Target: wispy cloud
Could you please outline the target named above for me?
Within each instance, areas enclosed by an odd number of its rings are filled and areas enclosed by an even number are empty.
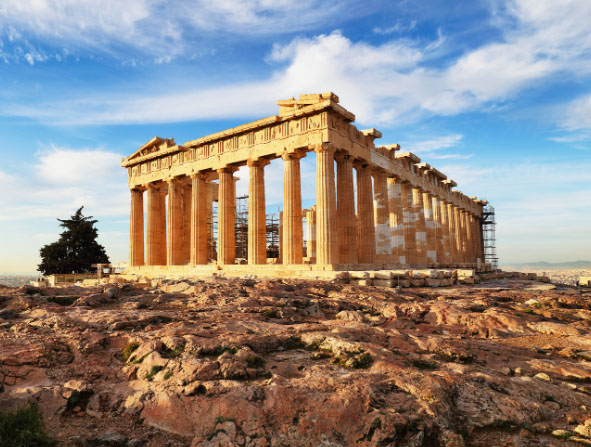
[[[409,22],[405,22],[398,20],[395,24],[389,27],[375,27],[373,30],[374,33],[382,35],[387,35],[396,33],[400,33],[415,30],[417,23],[416,19]]]
[[[297,38],[287,45],[275,45],[267,60],[277,67],[272,75],[260,81],[221,85],[204,89],[165,92],[157,95],[146,95],[142,89],[127,95],[103,93],[94,97],[75,98],[28,106],[9,104],[0,107],[0,114],[29,117],[55,124],[102,124],[172,122],[229,117],[251,117],[275,113],[274,103],[276,99],[305,92],[336,91],[341,97],[343,105],[356,113],[360,122],[370,124],[405,124],[432,115],[453,115],[476,109],[493,108],[507,102],[521,91],[558,74],[565,78],[579,78],[591,72],[591,67],[585,63],[591,51],[591,39],[585,12],[591,8],[591,3],[585,0],[572,0],[567,5],[548,0],[533,2],[526,0],[511,0],[506,2],[505,14],[507,23],[499,40],[471,50],[438,68],[428,64],[437,49],[433,49],[431,43],[422,44],[406,39],[395,39],[380,45],[352,41],[339,32],[308,38]],[[207,107],[195,107],[194,104],[207,104]],[[142,9],[138,7],[137,17],[141,17]]]
[[[591,150],[591,94],[585,94],[566,104],[554,108],[555,114],[555,123],[563,135],[553,137],[548,138],[554,142],[574,144],[575,148],[587,150]]]
[[[117,0],[103,0],[99,2],[92,0],[3,0],[0,4],[0,31],[4,27],[11,42],[18,42],[24,33],[36,37],[46,45],[65,45],[75,49],[88,48],[116,55],[122,47],[138,49],[160,61],[165,61],[187,52],[194,52],[194,42],[226,35],[263,35],[299,32],[326,22],[329,17],[333,20],[372,13],[373,6],[362,7],[364,2],[357,0],[325,0],[321,1],[303,0],[296,2],[285,0],[218,0],[214,2],[206,0],[178,0],[174,2],[163,0],[128,0],[123,4]]]

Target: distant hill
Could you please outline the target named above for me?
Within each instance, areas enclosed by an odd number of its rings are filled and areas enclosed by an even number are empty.
[[[567,262],[557,263],[551,263],[544,261],[540,261],[524,263],[513,264],[503,265],[502,268],[513,267],[513,268],[522,269],[526,268],[533,269],[562,269],[591,268],[591,261],[584,261],[580,260],[578,261]]]

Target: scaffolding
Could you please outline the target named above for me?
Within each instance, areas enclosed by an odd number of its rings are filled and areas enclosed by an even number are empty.
[[[495,229],[496,225],[495,214],[495,209],[490,204],[483,207],[482,228],[484,255],[484,262],[490,264],[493,270],[498,270],[498,257],[496,253],[496,242]]]
[[[236,250],[236,262],[240,264],[244,264],[248,262],[248,244],[249,196],[244,195],[236,198],[235,240]],[[279,258],[279,248],[280,244],[279,237],[279,217],[278,213],[266,214],[266,246],[267,258]],[[217,228],[217,214],[214,219]]]
[[[237,264],[246,264],[248,260],[248,208],[249,207],[248,200],[248,195],[244,195],[236,198],[236,208],[235,231],[235,244],[236,250],[235,255]]]

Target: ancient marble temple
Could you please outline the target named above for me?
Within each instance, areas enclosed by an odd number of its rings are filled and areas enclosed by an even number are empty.
[[[382,135],[377,129],[358,130],[353,124],[355,116],[340,105],[338,97],[331,92],[278,101],[279,114],[178,145],[171,139],[154,138],[120,163],[128,170],[131,199],[130,244],[130,272],[148,276],[173,274],[198,275],[223,270],[230,274],[293,275],[350,270],[375,270],[400,268],[479,267],[483,258],[481,222],[484,201],[469,197],[454,189],[456,183],[412,153],[400,151],[400,145],[375,146],[375,140]],[[264,173],[269,161],[279,158],[283,164],[283,208],[280,228],[279,258],[268,258]],[[242,165],[248,165],[249,175],[247,265],[238,265],[236,257],[236,201],[235,172]],[[308,209],[302,209],[301,189],[313,187],[301,183],[300,160],[312,152],[316,153],[316,204]],[[217,226],[214,232],[212,224],[213,203],[217,201]]]

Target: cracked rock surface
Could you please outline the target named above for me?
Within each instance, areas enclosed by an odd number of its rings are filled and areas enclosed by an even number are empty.
[[[160,281],[155,287],[137,288],[129,284],[84,288],[0,287],[0,409],[15,408],[32,399],[39,403],[49,434],[63,446],[109,445],[138,446],[400,446],[405,447],[534,446],[591,445],[591,292],[567,287],[535,287],[537,283],[521,280],[503,280],[443,288],[393,289],[327,283],[322,281],[218,279],[214,280]]]

